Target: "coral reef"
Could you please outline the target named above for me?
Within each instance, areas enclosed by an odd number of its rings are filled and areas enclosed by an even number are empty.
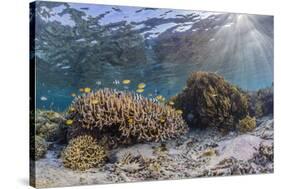
[[[75,170],[79,170],[83,171],[90,168],[97,167],[101,165],[105,162],[106,156],[106,154],[104,150],[96,141],[92,136],[86,135],[82,135],[84,136],[79,136],[71,140],[70,141],[68,145],[64,150],[62,153],[62,157],[64,166],[71,169]]]
[[[258,90],[257,92],[254,92],[250,94],[249,105],[249,111],[250,115],[254,116],[259,117],[270,115],[274,114],[273,113],[273,86],[268,88]]]
[[[238,160],[236,158],[230,157],[231,158],[227,158],[221,161],[214,167],[210,169],[204,171],[204,176],[220,176],[235,175],[239,175],[252,174],[256,173],[255,169],[253,167],[250,162]]]
[[[164,176],[163,171],[163,167],[162,162],[164,162],[163,157],[153,158],[143,157],[145,156],[139,155],[135,156],[130,153],[128,153],[123,156],[121,160],[114,164],[114,171],[120,174],[121,174],[122,179],[126,181],[130,181],[131,180],[127,177],[129,176],[132,178],[142,178],[146,180],[153,179],[158,179],[162,177],[160,176]]]
[[[225,131],[233,129],[236,124],[248,114],[248,96],[244,93],[238,88],[230,84],[222,77],[214,73],[204,72],[194,72],[190,77],[187,82],[187,87],[183,90],[184,91],[171,99],[175,102],[175,106],[183,111],[183,116],[190,126],[199,127],[216,126],[222,130]]]
[[[65,141],[66,129],[66,128],[63,124],[64,118],[62,114],[52,111],[47,111],[37,110],[35,115],[36,115],[35,123],[36,135],[41,137],[45,139],[46,141],[50,141],[52,142],[58,140],[61,142]]]
[[[106,135],[114,139],[118,142],[129,144],[134,142],[153,141],[163,141],[180,136],[187,131],[187,127],[180,113],[171,107],[166,105],[162,105],[155,103],[148,99],[139,95],[133,94],[129,92],[123,92],[110,89],[102,89],[95,92],[88,93],[78,97],[74,100],[71,106],[71,110],[67,116],[67,119],[73,120],[73,127],[83,128],[89,131],[90,130],[93,135],[97,137]]]
[[[253,130],[256,128],[256,121],[255,117],[246,116],[246,117],[241,120],[239,120],[239,123],[237,127],[238,129],[241,133],[245,133]]]
[[[57,159],[63,146],[59,145],[54,145],[48,149],[48,161],[41,159],[36,162],[36,183],[37,187],[52,187],[76,185],[87,184],[100,184],[154,180],[181,179],[211,176],[248,174],[273,173],[274,164],[273,159],[273,117],[263,117],[256,120],[257,126],[254,130],[242,135],[237,132],[229,132],[225,134],[220,132],[216,129],[210,127],[202,130],[198,129],[194,129],[189,135],[185,135],[174,140],[170,140],[163,143],[141,143],[130,146],[118,146],[118,149],[111,150],[107,154],[108,160],[103,167],[91,169],[81,172],[70,169],[62,168],[62,162]]]
[[[35,160],[39,160],[41,158],[45,156],[43,155],[45,155],[48,148],[48,146],[45,140],[43,140],[45,139],[39,136],[35,136],[35,144],[34,155],[33,153]]]
[[[274,147],[273,143],[269,144],[267,144],[261,143],[258,150],[258,154],[257,152],[254,157],[254,162],[259,165],[262,165],[262,167],[272,166],[272,170],[273,168],[272,164],[273,166],[274,156]],[[263,173],[268,172],[266,171],[262,171]]]
[[[261,143],[256,153],[254,153],[252,158],[246,161],[239,160],[233,157],[228,158],[224,159],[217,164],[213,168],[204,170],[203,176],[216,176],[237,175],[251,174],[262,173],[273,173],[273,143],[271,144],[265,144]]]

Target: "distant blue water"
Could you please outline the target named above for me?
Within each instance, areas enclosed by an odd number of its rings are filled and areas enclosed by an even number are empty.
[[[209,71],[214,72],[225,77],[225,79],[247,91],[252,91],[271,86],[273,82],[273,34],[272,17],[268,17],[207,12],[201,11],[189,11],[164,9],[146,10],[140,8],[120,7],[103,6],[84,4],[69,4],[71,9],[67,9],[65,5],[55,5],[49,6],[43,3],[38,5],[37,24],[38,24],[36,60],[36,108],[51,109],[58,111],[64,111],[70,104],[73,99],[71,93],[80,94],[78,88],[91,87],[94,91],[105,87],[123,90],[136,91],[138,83],[145,83],[146,87],[142,95],[152,98],[158,95],[168,98],[180,92],[186,85],[186,80],[193,71]],[[184,47],[190,56],[178,61],[160,60],[153,46],[163,36],[168,35],[170,39],[186,34],[187,38],[195,35],[197,31],[199,38],[190,44],[190,49],[183,44],[179,44],[176,48]],[[134,44],[134,39],[138,40],[142,37],[144,52],[143,57],[145,62],[134,61],[123,63],[130,57],[123,57],[126,52],[138,45],[139,41]],[[126,36],[118,37],[118,29],[123,27],[122,20],[135,32],[137,37],[132,36],[127,42],[122,41]],[[110,39],[113,43],[105,47],[104,43],[106,32],[94,32],[104,26],[109,26],[108,35],[116,35],[117,37]],[[92,24],[90,17],[97,17],[104,14],[98,23]],[[124,79],[132,80],[128,86],[121,83]],[[117,58],[105,54],[113,52],[118,55]],[[207,41],[200,43],[200,35]],[[77,10],[77,17],[70,15]],[[132,47],[125,48],[130,41]],[[172,56],[177,57],[177,50]],[[190,16],[185,20],[180,18]],[[118,48],[122,44],[122,51]],[[62,14],[65,10],[70,11]],[[139,49],[131,52],[136,53]],[[120,42],[114,44],[115,40]],[[197,41],[200,45],[196,47]],[[224,18],[223,22],[219,21]],[[83,25],[84,21],[87,26]]]

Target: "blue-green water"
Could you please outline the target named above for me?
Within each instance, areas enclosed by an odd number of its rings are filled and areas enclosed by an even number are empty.
[[[144,82],[146,86],[142,95],[152,98],[158,95],[168,98],[180,92],[185,87],[188,76],[195,71],[208,71],[215,72],[223,76],[230,82],[247,91],[252,91],[271,86],[273,82],[273,17],[269,16],[192,11],[115,6],[42,2],[37,2],[36,13],[33,15],[36,21],[36,46],[36,107],[62,111],[67,108],[73,99],[72,93],[80,94],[78,89],[88,87],[94,90],[105,87],[125,90],[136,91],[138,84]],[[128,79],[132,82],[126,86],[121,82]]]

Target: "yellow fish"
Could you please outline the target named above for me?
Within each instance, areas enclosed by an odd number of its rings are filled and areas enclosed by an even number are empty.
[[[146,86],[146,84],[144,83],[140,83],[140,85],[139,83],[137,87],[140,89],[144,89]]]
[[[82,88],[79,89],[80,92],[84,92],[84,89]]]
[[[145,92],[144,91],[144,89],[142,88],[140,88],[135,91],[139,93]]]
[[[169,103],[168,104],[172,106],[174,105],[174,102],[173,101],[169,101]]]
[[[72,112],[76,110],[74,109],[76,108],[72,107],[68,110]]]
[[[99,100],[97,99],[93,99],[92,101],[92,105],[93,103],[94,105],[99,103]]]
[[[72,93],[71,96],[74,97],[77,95],[74,93]]]
[[[181,110],[176,110],[176,113],[181,114],[184,112]]]
[[[131,124],[133,123],[133,119],[128,119],[128,123]]]
[[[123,80],[122,83],[126,85],[131,83],[131,81],[129,80]]]
[[[87,87],[85,89],[84,87],[84,92],[87,93],[91,92],[91,88]]]
[[[73,120],[70,120],[70,119],[66,121],[66,125],[72,125],[73,124]]]
[[[160,101],[164,98],[163,97],[162,95],[158,95],[157,97],[156,95],[156,99]]]

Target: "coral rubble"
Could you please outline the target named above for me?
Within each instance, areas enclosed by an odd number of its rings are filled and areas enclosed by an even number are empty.
[[[84,136],[79,136],[71,140],[70,141],[68,145],[62,153],[62,157],[64,166],[68,168],[70,168],[74,170],[84,170],[102,165],[105,161],[106,157],[106,154],[104,150],[96,141],[92,136],[86,135],[82,135]]]
[[[183,111],[183,115],[185,119],[191,126],[198,127],[217,126],[223,131],[231,129],[242,119],[248,114],[248,96],[238,88],[234,86],[229,83],[222,77],[214,73],[206,72],[194,72],[190,77],[187,82],[187,87],[181,93],[171,99],[175,101],[175,107],[179,108]]]
[[[97,137],[104,136],[109,136],[108,138],[114,139],[118,143],[125,143],[129,144],[134,142],[153,141],[163,141],[180,136],[187,131],[187,126],[180,113],[171,107],[170,106],[157,104],[146,98],[129,92],[123,92],[110,89],[102,89],[95,92],[88,93],[78,97],[72,103],[67,119],[73,120],[73,127],[76,127],[89,131]],[[77,129],[79,133],[82,130]]]

